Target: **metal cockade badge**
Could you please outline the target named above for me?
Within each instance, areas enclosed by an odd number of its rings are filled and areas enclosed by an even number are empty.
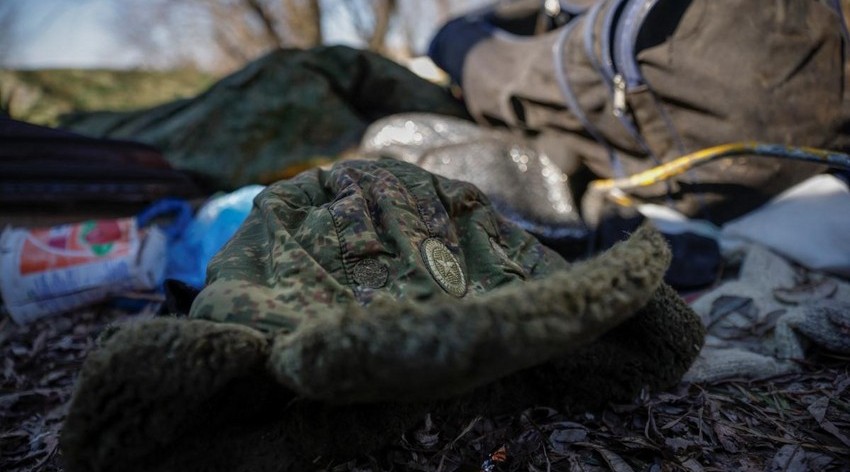
[[[467,288],[465,276],[459,262],[452,252],[439,240],[435,238],[429,238],[422,242],[421,249],[422,255],[431,274],[441,287],[447,292],[457,297],[462,297],[465,295]]]

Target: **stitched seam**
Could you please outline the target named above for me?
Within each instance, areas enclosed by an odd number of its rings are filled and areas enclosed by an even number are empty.
[[[421,222],[425,227],[429,238],[435,237],[431,227],[428,223],[425,217],[420,200],[415,193],[411,191],[409,186],[404,177],[394,172],[396,166],[393,164],[393,171],[385,167],[384,170],[388,170],[397,178],[404,188],[406,192],[410,195],[414,202]]]
[[[339,242],[338,246],[341,260],[343,267],[343,272],[346,278],[346,285],[356,291],[355,286],[352,284],[353,276],[350,272],[348,263],[346,259],[345,252],[343,248],[345,243],[345,239],[342,234],[336,218],[331,208],[333,204],[332,202],[326,209],[330,216]]]

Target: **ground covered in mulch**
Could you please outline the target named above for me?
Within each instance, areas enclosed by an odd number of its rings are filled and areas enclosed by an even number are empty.
[[[682,385],[671,391],[640,395],[631,405],[611,405],[603,411],[570,416],[545,406],[500,417],[444,418],[429,416],[385,451],[330,468],[336,471],[412,470],[417,471],[617,471],[757,471],[850,470],[850,359],[823,352],[814,354],[801,373],[755,382],[734,381],[708,385]],[[32,470],[62,471],[58,437],[76,374],[99,333],[109,323],[132,316],[118,306],[99,306],[20,327],[0,314],[0,457],[0,472]],[[442,431],[462,431],[448,438]]]

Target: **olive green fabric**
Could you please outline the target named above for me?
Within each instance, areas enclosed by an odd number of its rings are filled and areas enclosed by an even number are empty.
[[[267,184],[296,174],[304,169],[335,160],[344,152],[357,146],[361,135],[372,121],[391,114],[410,111],[427,111],[460,117],[467,117],[465,109],[447,90],[425,81],[403,67],[377,54],[341,46],[333,46],[302,50],[275,50],[219,81],[206,91],[192,98],[134,112],[102,112],[73,115],[64,119],[62,125],[84,135],[135,140],[159,147],[174,168],[194,172],[215,189],[228,190],[255,183]]]
[[[825,2],[792,0],[757,2],[746,0],[663,0],[656,2],[637,38],[634,54],[646,84],[627,88],[624,97],[624,117],[634,122],[641,143],[615,114],[615,85],[600,72],[613,60],[601,50],[602,27],[616,0],[598,0],[599,15],[584,14],[572,20],[561,52],[562,68],[553,59],[563,28],[539,36],[516,38],[504,34],[479,42],[465,59],[462,83],[466,102],[475,119],[485,123],[497,123],[532,132],[556,132],[564,138],[564,146],[579,154],[588,167],[601,178],[619,177],[605,147],[594,139],[594,131],[618,155],[623,174],[630,175],[706,147],[738,141],[756,141],[844,150],[850,149],[850,90],[845,76],[840,18]],[[821,166],[793,161],[745,158],[719,161],[691,171],[671,181],[669,186],[660,184],[635,192],[640,197],[665,204],[668,198],[686,215],[724,222],[748,212],[781,191],[825,169]],[[556,79],[562,73],[586,122],[570,107]],[[614,36],[622,35],[615,27]]]
[[[640,236],[587,264],[569,265],[527,233],[497,215],[484,195],[471,184],[444,178],[402,161],[387,159],[377,161],[346,161],[327,171],[316,169],[269,187],[255,198],[255,207],[239,231],[209,264],[207,284],[193,304],[189,316],[256,327],[275,336],[270,364],[279,380],[300,395],[339,403],[443,397],[457,394],[588,343],[644,306],[659,285],[671,257],[662,238],[643,229]]]
[[[310,169],[295,178],[268,186],[254,201],[254,208],[233,238],[211,262],[207,272],[207,285],[192,307],[191,316],[250,325],[266,332],[293,332],[302,321],[311,317],[337,315],[351,310],[353,305],[367,305],[380,294],[396,299],[425,300],[447,292],[429,269],[423,245],[428,238],[441,242],[456,258],[458,274],[465,279],[458,298],[470,297],[513,282],[533,279],[567,267],[566,262],[514,225],[496,215],[487,198],[471,184],[437,176],[408,163],[390,159],[375,161],[345,161],[328,170]]]
[[[62,433],[61,444],[68,471],[303,471],[318,464],[349,459],[390,443],[429,412],[453,415],[503,413],[544,403],[577,411],[631,398],[643,388],[663,389],[677,382],[702,347],[703,328],[696,316],[661,279],[671,257],[662,236],[647,226],[602,255],[571,265],[495,213],[482,193],[471,184],[438,177],[408,163],[387,159],[375,161],[343,161],[329,170],[315,169],[273,185],[258,195],[247,221],[210,264],[208,284],[192,305],[191,318],[167,318],[136,322],[111,330],[83,367]]]

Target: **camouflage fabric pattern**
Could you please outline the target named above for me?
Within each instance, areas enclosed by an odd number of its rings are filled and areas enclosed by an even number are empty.
[[[588,262],[572,266],[527,233],[495,213],[485,196],[472,184],[440,177],[408,163],[384,158],[377,161],[345,161],[328,170],[315,169],[267,188],[255,198],[254,207],[243,226],[208,266],[207,285],[192,305],[190,317],[253,327],[272,338],[268,367],[277,382],[306,398],[341,403],[432,399],[459,394],[587,345],[634,314],[656,292],[669,261],[669,249],[659,234],[648,229],[637,232],[629,241]]]
[[[423,301],[446,293],[422,248],[427,238],[441,242],[455,257],[465,282],[457,294],[468,298],[510,283],[536,278],[567,267],[567,263],[532,237],[495,213],[485,196],[474,185],[433,175],[415,166],[389,159],[377,161],[347,161],[328,170],[315,169],[270,186],[256,198],[254,210],[228,245],[212,260],[208,269],[208,284],[192,307],[191,316],[251,326],[267,333],[294,332],[303,319],[320,316],[333,317],[351,310],[353,305],[368,306],[377,295]]]
[[[612,400],[627,401],[640,391],[674,385],[699,351],[704,330],[693,312],[662,280],[671,256],[663,237],[651,228],[641,228],[623,242],[589,260],[570,265],[519,228],[499,217],[474,185],[439,177],[408,163],[387,159],[374,161],[343,161],[328,170],[315,169],[270,186],[256,197],[250,217],[208,267],[208,284],[192,305],[191,319],[172,317],[133,321],[110,332],[84,364],[63,430],[62,449],[69,471],[312,470],[318,465],[370,452],[407,431],[429,411],[441,416],[517,411],[539,404],[602,405]]]
[[[376,119],[400,112],[427,111],[458,117],[467,117],[465,109],[448,91],[417,76],[402,66],[377,54],[341,46],[324,46],[306,50],[284,49],[272,51],[212,85],[208,90],[189,99],[179,100],[148,109],[124,112],[93,112],[64,117],[62,126],[90,136],[135,140],[159,147],[174,168],[193,172],[214,189],[228,190],[255,183],[267,184],[296,175],[303,170],[336,160],[345,152],[355,148],[368,125]]]

